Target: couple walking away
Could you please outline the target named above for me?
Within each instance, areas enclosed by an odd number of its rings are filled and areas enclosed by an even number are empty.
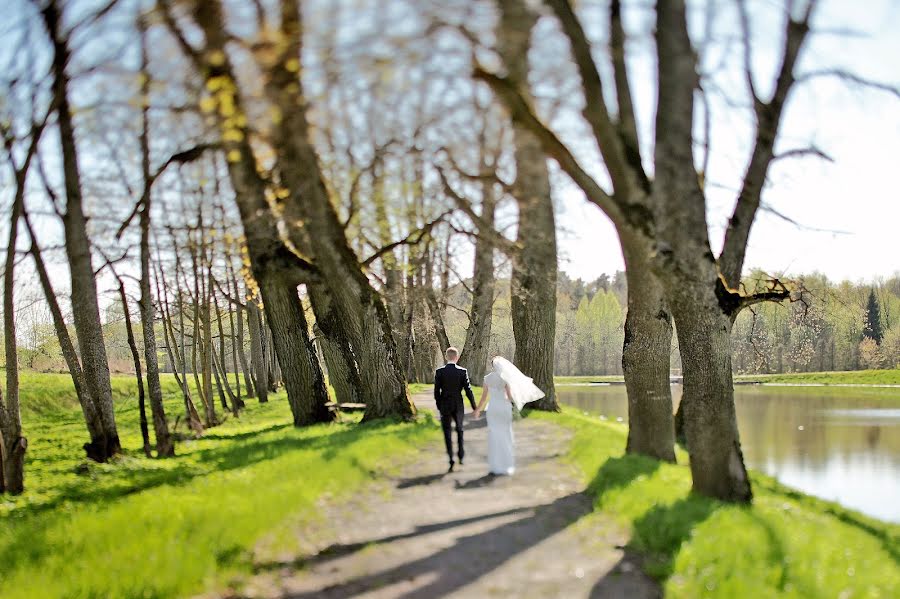
[[[515,469],[513,427],[513,404],[518,411],[527,403],[544,397],[544,393],[510,361],[500,356],[494,357],[491,362],[493,371],[485,376],[480,403],[476,406],[467,370],[457,365],[459,350],[452,346],[445,351],[446,364],[435,372],[434,396],[440,416],[449,463],[449,471],[453,472],[455,464],[452,443],[452,425],[456,426],[459,464],[463,464],[465,452],[463,418],[464,413],[463,394],[464,391],[474,412],[474,417],[479,418],[483,410],[487,413],[488,443],[488,462],[491,475],[512,475]]]

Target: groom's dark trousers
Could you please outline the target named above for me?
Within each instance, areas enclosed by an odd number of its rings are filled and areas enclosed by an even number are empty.
[[[451,362],[435,371],[434,397],[439,413],[444,436],[446,449],[451,467],[454,463],[452,444],[452,423],[455,423],[457,434],[458,456],[461,463],[465,455],[463,433],[463,423],[464,407],[462,394],[464,391],[473,410],[476,406],[467,371]]]

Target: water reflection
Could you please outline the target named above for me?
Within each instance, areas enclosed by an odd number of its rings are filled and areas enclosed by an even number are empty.
[[[735,391],[738,420],[744,454],[748,466],[776,477],[784,483],[811,494],[831,500],[884,520],[900,523],[900,397],[861,397],[849,388],[837,395],[819,392],[812,388],[801,390],[772,387],[738,386]],[[610,420],[627,419],[627,401],[624,385],[581,387],[558,387],[561,402],[604,416]],[[676,407],[681,395],[680,384],[672,387]]]

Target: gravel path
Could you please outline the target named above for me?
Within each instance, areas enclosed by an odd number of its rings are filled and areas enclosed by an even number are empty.
[[[338,505],[325,505],[328,525],[298,526],[297,535],[305,540],[306,556],[281,558],[258,566],[258,573],[234,597],[274,597],[338,599],[353,597],[377,598],[500,597],[597,597],[648,598],[661,596],[658,586],[638,569],[635,561],[620,548],[628,541],[626,532],[603,516],[591,514],[591,503],[572,467],[561,460],[570,439],[566,430],[552,423],[535,419],[516,422],[517,472],[513,477],[487,477],[485,420],[466,419],[466,465],[449,475],[440,432],[436,430],[434,442],[396,476],[373,485],[370,490]],[[420,409],[434,409],[434,404],[426,394],[414,397]]]

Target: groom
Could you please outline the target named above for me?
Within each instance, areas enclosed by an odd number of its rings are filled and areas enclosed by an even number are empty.
[[[451,424],[455,422],[458,440],[458,456],[460,465],[462,465],[464,456],[463,431],[463,423],[464,407],[462,395],[464,389],[471,406],[475,409],[474,395],[470,385],[467,369],[457,366],[460,351],[454,347],[448,347],[445,352],[446,364],[435,371],[434,397],[440,416],[449,462],[449,472],[454,471],[454,463],[452,447]]]

